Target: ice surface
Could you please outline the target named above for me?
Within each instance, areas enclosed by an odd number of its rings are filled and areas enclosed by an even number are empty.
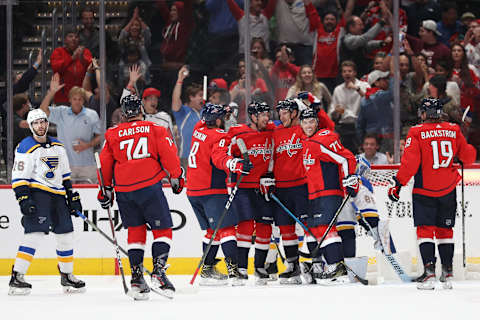
[[[152,293],[149,301],[135,301],[123,294],[120,276],[78,276],[87,283],[87,292],[83,294],[62,294],[58,276],[27,276],[26,280],[33,284],[33,289],[29,296],[7,296],[9,277],[0,277],[0,319],[25,319],[32,320],[43,319],[122,320],[153,319],[157,320],[170,319],[220,319],[225,320],[240,319],[244,320],[259,319],[316,319],[320,320],[355,319],[383,320],[398,319],[440,319],[451,320],[480,319],[480,281],[464,281],[454,282],[454,290],[418,291],[414,284],[386,283],[375,286],[363,286],[359,284],[348,284],[326,287],[318,285],[286,286],[271,283],[266,287],[254,286],[252,275],[248,285],[244,287],[200,287],[196,293],[190,294],[178,293],[172,301]],[[178,289],[187,287],[190,276],[169,276]]]

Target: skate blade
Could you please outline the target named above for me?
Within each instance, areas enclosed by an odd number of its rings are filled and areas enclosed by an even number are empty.
[[[200,282],[199,283],[200,286],[224,286],[228,285],[228,279],[222,280],[218,279],[206,278],[201,278]]]
[[[445,290],[449,290],[453,289],[452,283],[449,281],[444,281],[446,282],[441,282],[442,288]]]
[[[300,276],[293,276],[295,277],[285,278],[280,278],[280,284],[285,285],[298,285],[302,284],[302,280]]]
[[[149,298],[149,292],[141,292],[137,290],[139,289],[133,288],[130,290],[128,290],[127,295],[131,297],[135,300],[137,301],[141,301],[148,300]]]
[[[170,289],[165,289],[165,290],[158,288],[153,288],[152,286],[151,290],[156,293],[160,295],[169,299],[173,299],[175,295],[175,291]]]
[[[246,280],[235,278],[233,278],[228,281],[230,281],[230,285],[234,287],[237,286],[244,286],[246,285],[248,280]]]
[[[268,282],[268,279],[264,278],[257,278],[255,281],[255,285],[260,286],[266,286]]]
[[[8,295],[13,296],[22,296],[29,295],[31,292],[31,288],[22,288],[10,287],[8,293]]]
[[[278,280],[279,278],[278,274],[269,274],[269,276],[268,281],[273,282]]]
[[[82,293],[86,292],[86,287],[77,288],[69,286],[64,286],[62,287],[63,293],[67,294],[71,294]]]
[[[419,283],[417,285],[417,289],[420,290],[434,290],[436,285],[435,281],[429,281],[425,282]]]
[[[347,275],[342,276],[328,279],[318,279],[318,284],[325,286],[333,286],[348,283],[350,283],[350,281]]]

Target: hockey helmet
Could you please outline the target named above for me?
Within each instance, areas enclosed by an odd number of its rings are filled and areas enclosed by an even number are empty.
[[[317,113],[311,108],[305,108],[300,114],[299,120],[300,118],[301,122],[302,120],[311,118],[318,119]]]
[[[38,120],[43,119],[47,122],[47,127],[44,135],[40,136],[42,137],[46,135],[48,131],[48,118],[46,114],[43,110],[39,109],[34,109],[30,111],[29,112],[27,116],[27,122],[31,131],[34,134],[32,135],[38,136],[34,130],[32,125],[34,121]]]
[[[247,110],[249,115],[255,115],[259,113],[266,112],[270,112],[271,110],[270,106],[265,102],[259,102],[253,101],[255,102],[251,102],[248,106],[248,110]]]
[[[135,95],[128,95],[124,97],[123,97],[121,101],[121,108],[123,115],[127,118],[132,118],[138,115],[143,113],[142,106],[143,106],[142,101],[140,98]]]
[[[292,112],[296,109],[298,113],[299,107],[299,106],[296,100],[294,99],[289,98],[289,99],[279,101],[276,107],[277,112],[278,112],[282,109]]]
[[[428,119],[438,119],[441,117],[442,113],[443,104],[442,103],[439,99],[433,98],[424,98],[419,109],[420,112],[425,112]]]
[[[225,115],[228,109],[224,106],[219,104],[206,103],[202,110],[202,119],[208,124],[214,124],[217,119],[222,119]]]
[[[356,159],[357,164],[355,174],[362,176],[366,176],[369,172],[371,168],[370,162],[363,156],[362,155],[358,155],[357,154]]]

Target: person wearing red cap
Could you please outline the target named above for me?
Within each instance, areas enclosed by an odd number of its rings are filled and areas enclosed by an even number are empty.
[[[173,130],[173,125],[171,117],[167,112],[163,111],[158,111],[158,103],[161,93],[158,89],[149,87],[145,89],[142,96],[142,100],[145,112],[144,116],[144,120],[153,122],[168,129],[173,138],[174,137]]]

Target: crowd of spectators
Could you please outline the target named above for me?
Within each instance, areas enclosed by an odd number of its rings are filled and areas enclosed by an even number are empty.
[[[417,109],[422,98],[430,96],[442,99],[445,119],[460,124],[469,142],[480,149],[480,21],[473,12],[460,11],[457,2],[428,0],[401,1],[399,16],[400,34],[393,35],[392,0],[251,0],[249,9],[251,66],[251,88],[246,88],[246,72],[244,51],[247,21],[243,0],[168,1],[158,0],[149,2],[148,11],[137,2],[131,4],[130,14],[119,34],[106,34],[107,60],[107,128],[122,121],[118,100],[119,91],[132,81],[143,100],[147,119],[169,128],[176,141],[182,163],[186,165],[193,126],[200,119],[203,102],[202,78],[205,74],[209,78],[207,100],[215,103],[230,104],[235,111],[230,123],[247,122],[245,96],[249,89],[253,100],[262,100],[273,106],[279,101],[305,91],[312,92],[323,104],[325,110],[335,123],[335,128],[345,146],[355,153],[364,152],[373,163],[393,163],[393,100],[394,74],[400,77],[400,94],[401,134],[405,135],[409,128],[418,122]],[[56,123],[59,138],[65,142],[72,167],[93,166],[91,155],[103,132],[99,121],[100,108],[98,84],[100,80],[99,53],[99,30],[95,24],[96,10],[87,6],[80,11],[80,26],[66,28],[63,45],[50,54],[50,66],[55,75],[49,92],[42,104],[52,123]],[[25,126],[22,122],[30,102],[28,96],[20,94],[14,98],[16,142]],[[392,55],[393,37],[399,37],[400,45],[399,70],[394,70]],[[79,168],[79,178],[94,180],[94,175],[88,176]],[[161,17],[161,27],[151,16]],[[51,97],[57,106],[49,106]]]

